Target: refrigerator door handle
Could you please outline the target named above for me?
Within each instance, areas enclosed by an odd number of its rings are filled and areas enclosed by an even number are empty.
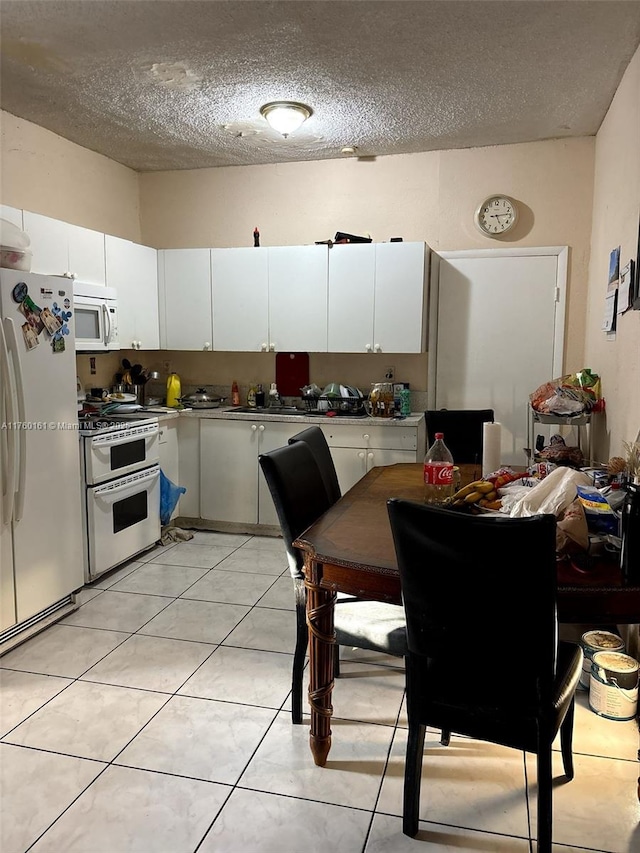
[[[10,522],[13,514],[14,500],[14,495],[16,487],[15,476],[15,459],[16,451],[15,438],[17,430],[13,400],[14,388],[9,363],[9,358],[4,329],[0,323],[0,376],[4,390],[5,402],[5,414],[7,418],[5,428],[0,431],[0,452],[7,461],[6,480],[2,487],[2,524],[7,526]],[[2,442],[6,442],[6,452],[2,446]]]
[[[104,329],[105,327],[104,343],[107,347],[111,339],[112,330],[111,327],[111,319],[109,315],[109,310],[106,304],[102,305],[104,320]]]
[[[18,482],[15,494],[14,513],[14,522],[20,522],[24,509],[26,470],[26,410],[23,379],[16,331],[14,321],[10,318],[6,318],[4,322],[8,347],[11,352],[12,360],[14,367],[14,376],[18,407],[18,413],[19,428],[16,432],[19,437],[19,449]]]

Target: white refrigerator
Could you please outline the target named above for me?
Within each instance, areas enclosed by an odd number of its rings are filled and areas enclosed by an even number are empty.
[[[42,628],[42,620],[52,621],[73,607],[73,592],[83,586],[81,495],[77,415],[75,350],[73,327],[73,284],[71,280],[1,269],[0,278],[0,649],[24,631]]]

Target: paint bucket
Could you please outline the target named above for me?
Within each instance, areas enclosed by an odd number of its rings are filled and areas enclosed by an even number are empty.
[[[589,707],[597,714],[612,720],[633,720],[637,714],[638,694],[639,662],[633,658],[619,652],[596,652],[593,657],[591,668],[589,699]]]
[[[596,653],[603,651],[614,652],[624,652],[624,642],[619,636],[610,632],[599,630],[593,630],[583,633],[581,643],[584,655],[579,684],[584,690],[589,690],[590,686],[591,665],[593,657]]]

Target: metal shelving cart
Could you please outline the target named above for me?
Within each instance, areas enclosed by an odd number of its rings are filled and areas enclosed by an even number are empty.
[[[552,425],[575,428],[577,439],[577,445],[583,453],[586,465],[594,465],[593,452],[592,413],[584,413],[576,415],[561,415],[543,414],[530,407],[530,413],[528,429],[528,446],[531,450],[533,460],[537,461],[535,451],[536,431],[535,424]]]

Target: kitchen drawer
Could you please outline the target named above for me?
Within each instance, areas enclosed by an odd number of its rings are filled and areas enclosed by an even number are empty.
[[[364,447],[384,449],[392,449],[416,451],[418,446],[418,431],[415,426],[403,427],[398,425],[382,426],[375,425],[370,418],[361,425],[346,425],[342,424],[328,425],[322,424],[321,428],[330,447],[360,448]]]

